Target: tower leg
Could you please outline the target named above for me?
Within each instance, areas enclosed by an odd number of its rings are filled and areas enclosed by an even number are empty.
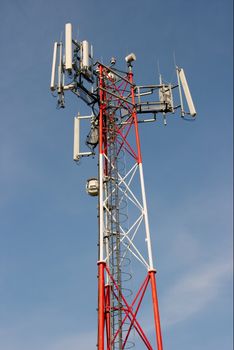
[[[110,350],[111,348],[111,321],[110,304],[110,290],[111,286],[109,284],[105,286],[106,294],[106,301],[105,312],[106,318],[105,316],[106,322],[106,336],[107,350]]]
[[[104,276],[105,262],[101,261],[102,262],[98,262],[98,350],[104,350],[104,336],[105,316],[105,283]]]
[[[155,273],[157,272],[151,270],[149,273],[151,285],[152,295],[153,305],[154,315],[155,327],[156,333],[157,349],[159,350],[163,350],[162,338],[161,331],[160,319],[159,312],[158,300],[157,295],[156,282]]]

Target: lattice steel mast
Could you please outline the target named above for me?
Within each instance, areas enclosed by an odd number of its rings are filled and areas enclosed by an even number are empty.
[[[134,346],[131,337],[133,330],[138,335],[146,349],[154,349],[138,319],[142,304],[147,288],[151,290],[157,350],[163,350],[155,274],[156,272],[153,257],[144,180],[140,140],[138,127],[140,123],[153,122],[158,114],[162,114],[165,123],[167,113],[174,113],[179,109],[183,118],[195,117],[196,113],[183,69],[176,67],[178,81],[176,85],[164,83],[161,76],[159,85],[137,86],[133,80],[132,63],[136,58],[134,54],[128,55],[125,59],[127,63],[127,71],[118,70],[115,66],[115,58],[110,59],[112,63],[108,66],[93,59],[93,50],[87,41],[78,42],[72,39],[72,31],[71,24],[66,24],[65,58],[63,58],[63,43],[55,43],[52,68],[51,85],[51,90],[57,94],[58,100],[58,107],[64,107],[64,91],[69,90],[80,98],[91,108],[92,112],[90,116],[76,116],[74,122],[74,160],[78,162],[81,157],[94,155],[95,148],[98,144],[98,179],[94,178],[89,179],[87,183],[87,192],[93,196],[98,196],[99,227],[98,260],[98,339],[97,344],[98,350],[115,350],[128,349]],[[131,257],[146,269],[140,285],[135,295],[131,296],[129,290],[125,285],[126,280],[132,276],[126,270]],[[80,123],[86,119],[90,120],[90,131],[85,144],[91,149],[85,152],[80,152]],[[179,92],[179,105],[174,105],[173,91],[177,87]],[[184,94],[189,111],[185,112],[183,100]],[[141,117],[147,114],[153,115],[148,119]],[[158,100],[155,100],[155,92],[158,92]]]

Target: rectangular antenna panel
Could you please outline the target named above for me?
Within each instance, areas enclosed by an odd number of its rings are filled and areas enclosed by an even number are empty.
[[[80,152],[80,121],[79,117],[74,117],[74,140],[73,155],[73,159],[74,161],[78,161],[80,157],[79,158]]]
[[[71,23],[67,23],[65,26],[65,69],[68,70],[72,70],[72,25]]]
[[[82,42],[82,66],[84,69],[88,69],[89,65],[89,45],[87,41],[86,40]]]
[[[62,68],[63,64],[62,59],[63,45],[61,41],[59,44],[59,55],[58,72],[58,93],[61,93],[63,78],[63,70]]]
[[[56,68],[57,54],[57,48],[58,44],[56,41],[54,44],[53,58],[52,65],[51,78],[51,82],[50,87],[51,91],[54,91],[55,89],[55,72]]]
[[[190,115],[194,117],[195,115],[196,117],[196,111],[193,102],[188,85],[185,75],[184,71],[182,68],[178,70],[179,74],[179,76],[183,89],[187,102],[189,110]]]

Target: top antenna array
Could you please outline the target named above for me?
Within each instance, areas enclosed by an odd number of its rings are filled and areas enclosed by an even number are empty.
[[[97,83],[99,74],[98,68],[99,62],[94,62],[93,53],[93,48],[87,40],[77,41],[72,38],[72,24],[68,22],[65,26],[65,50],[63,42],[55,42],[54,47],[50,88],[53,93],[57,95],[58,101],[58,108],[64,108],[65,104],[64,95],[65,91],[69,90],[91,107],[94,114],[98,114],[99,96]],[[136,85],[134,90],[136,99],[136,109],[139,115],[149,113],[153,116],[152,121],[156,121],[156,115],[162,113],[165,122],[167,113],[174,113],[178,109],[182,117],[188,116],[193,118],[196,116],[196,112],[184,71],[183,69],[176,66],[177,78],[176,84],[169,83],[164,83],[160,74],[159,84],[143,85]],[[112,57],[110,66],[105,66],[113,80],[121,78],[123,72],[118,70],[115,66],[116,59]],[[135,53],[131,53],[125,57],[128,71],[132,70],[132,64],[136,59]],[[179,92],[178,97],[178,103],[175,103],[174,92],[177,87]],[[148,119],[141,119],[140,122],[150,121]]]
[[[54,47],[50,88],[52,92],[57,93],[58,101],[58,108],[65,108],[64,97],[64,91],[69,90],[81,98],[88,104],[93,102],[94,95],[92,95],[92,86],[94,81],[93,72],[93,47],[86,40],[79,42],[72,38],[72,26],[70,22],[65,25],[65,51],[64,48],[63,42],[55,42]]]

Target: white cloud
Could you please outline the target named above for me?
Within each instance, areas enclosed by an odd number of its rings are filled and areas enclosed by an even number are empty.
[[[186,320],[204,309],[219,296],[224,283],[232,277],[232,261],[227,261],[225,262],[217,262],[207,265],[203,265],[194,271],[191,271],[175,283],[165,294],[161,301],[161,315],[163,315],[163,326],[169,326],[182,321]]]

